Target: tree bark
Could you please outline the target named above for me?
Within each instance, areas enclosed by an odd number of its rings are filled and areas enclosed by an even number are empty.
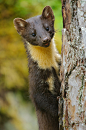
[[[62,9],[63,21],[62,40],[63,44],[62,45],[62,61],[60,74],[61,82],[61,89],[63,101],[63,103],[61,97],[59,100],[59,120],[60,130],[86,130],[86,0],[62,0]]]

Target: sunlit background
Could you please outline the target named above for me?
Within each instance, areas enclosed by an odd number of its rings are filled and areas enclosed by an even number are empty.
[[[27,55],[26,54],[22,39],[21,38],[17,33],[14,27],[13,23],[13,19],[17,17],[22,17],[20,18],[26,19],[33,16],[39,15],[41,14],[43,9],[46,5],[50,5],[52,8],[54,12],[55,18],[55,27],[56,33],[55,37],[56,45],[60,53],[61,53],[61,46],[62,40],[61,42],[62,19],[61,4],[61,0],[0,0],[0,130],[38,130],[37,121],[37,120],[34,107],[29,98],[29,94],[28,69]]]

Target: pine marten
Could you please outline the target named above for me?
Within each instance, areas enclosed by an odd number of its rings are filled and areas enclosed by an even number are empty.
[[[55,20],[53,12],[50,6],[46,6],[43,10],[41,15],[30,18],[26,20],[24,20],[21,18],[15,18],[14,20],[14,24],[17,31],[23,38],[25,47],[27,52],[29,65],[28,63],[29,71],[29,82],[30,96],[34,104],[36,109],[39,127],[39,130],[57,130],[59,129],[58,116],[58,102],[57,98],[60,94],[60,87],[59,72],[60,58],[60,54],[58,54],[58,52],[55,47],[54,38],[55,29],[54,28],[54,20]]]

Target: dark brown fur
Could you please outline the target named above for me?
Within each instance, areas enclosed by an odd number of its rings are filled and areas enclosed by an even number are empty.
[[[25,46],[27,52],[29,64],[28,63],[29,71],[29,82],[30,92],[30,96],[35,106],[37,114],[39,126],[39,130],[59,130],[58,113],[58,103],[57,96],[61,95],[60,94],[60,83],[56,68],[55,69],[52,63],[51,69],[46,67],[45,69],[39,66],[39,65],[38,61],[34,60],[34,59],[31,54],[30,50],[28,50],[28,43],[32,45],[32,47],[34,46],[49,47],[51,43],[51,41],[54,35],[54,16],[51,7],[47,6],[43,9],[42,15],[31,18],[26,20],[26,21],[20,18],[16,18],[14,21],[15,27],[20,35],[23,37]],[[49,87],[50,87],[47,81],[51,76],[53,78],[54,86],[53,90],[51,91],[50,92]],[[57,63],[58,65],[58,62]]]
[[[35,104],[36,108],[37,115],[38,119],[39,126],[39,130],[59,130],[58,113],[58,105],[57,96],[61,93],[59,92],[60,88],[60,83],[57,75],[56,74],[55,70],[56,69],[52,68],[52,71],[48,70],[49,69],[45,70],[40,69],[37,67],[37,63],[34,63],[30,58],[29,56],[29,78],[30,84],[29,82],[30,88],[30,92],[31,98]],[[55,83],[54,81],[55,86],[54,90],[53,90],[54,92],[54,96],[49,90],[49,85],[46,83],[45,82],[47,79],[52,73],[55,78]],[[58,85],[58,89],[57,87]]]

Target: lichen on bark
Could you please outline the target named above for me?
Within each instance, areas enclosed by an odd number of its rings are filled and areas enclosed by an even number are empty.
[[[63,124],[64,130],[85,130],[86,128],[86,0],[62,0],[62,5],[63,23],[62,38],[63,45],[62,46],[62,61],[60,74],[61,82],[61,88],[62,96],[64,100],[63,105]]]

